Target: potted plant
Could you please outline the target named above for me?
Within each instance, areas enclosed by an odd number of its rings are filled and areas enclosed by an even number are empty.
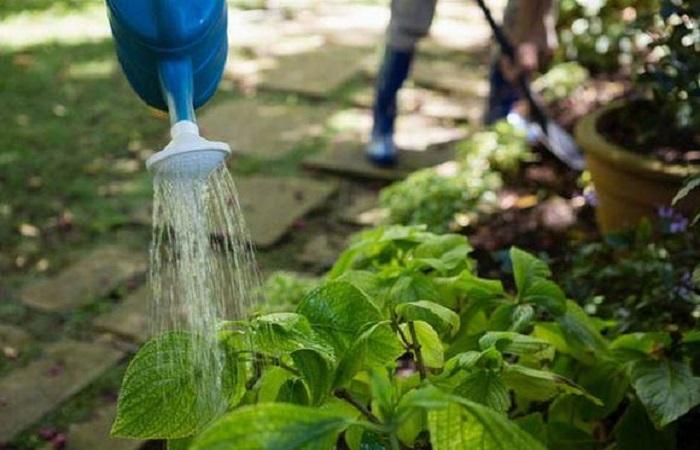
[[[586,154],[589,168],[598,196],[597,218],[603,232],[635,226],[641,218],[653,215],[659,207],[669,206],[686,178],[700,173],[700,61],[698,54],[700,50],[700,3],[690,0],[663,0],[660,10],[648,22],[647,34],[653,38],[644,62],[635,78],[634,97],[616,101],[579,120],[575,131],[576,139]],[[700,202],[700,193],[694,192],[675,206],[680,212],[691,214]]]

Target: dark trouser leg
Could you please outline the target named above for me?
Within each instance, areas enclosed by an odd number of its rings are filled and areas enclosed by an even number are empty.
[[[387,47],[385,51],[384,60],[377,80],[373,113],[374,124],[372,133],[373,137],[392,135],[394,131],[394,125],[397,113],[397,95],[399,91],[409,74],[414,52],[411,50],[406,51],[402,50],[397,50]]]
[[[511,111],[514,105],[521,97],[516,87],[509,81],[504,76],[496,60],[491,66],[489,78],[490,85],[490,89],[485,120],[485,124],[491,124],[506,117]]]

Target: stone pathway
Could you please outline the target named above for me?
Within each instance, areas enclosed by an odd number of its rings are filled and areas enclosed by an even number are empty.
[[[68,431],[67,436],[67,444],[63,450],[136,450],[143,445],[143,441],[112,438],[110,436],[110,432],[113,420],[116,416],[116,403],[110,403],[93,412],[92,416],[88,421],[72,425]]]
[[[285,0],[279,9],[231,12],[231,55],[223,88],[216,101],[200,112],[200,127],[207,138],[229,142],[234,152],[230,167],[246,173],[236,175],[243,212],[261,259],[292,272],[320,272],[329,267],[346,244],[350,233],[380,222],[385,214],[377,205],[379,188],[416,170],[448,161],[454,154],[453,143],[466,135],[465,123],[478,124],[486,90],[488,32],[473,4],[459,0],[441,0],[432,36],[423,43],[410,84],[401,93],[397,143],[402,148],[397,168],[381,169],[367,163],[361,151],[370,129],[373,83],[388,13],[385,5],[338,0],[330,2]],[[20,319],[0,324],[0,357],[13,361],[10,372],[0,378],[0,449],[24,432],[42,427],[49,413],[54,413],[106,372],[127,359],[128,354],[148,337],[149,291],[143,283],[148,251],[123,245],[115,235],[110,244],[74,255],[71,263],[46,278],[24,280],[11,294],[16,308],[26,308],[31,319],[57,327],[78,319],[79,334],[66,330],[59,341],[49,343],[22,327]],[[66,450],[136,450],[142,442],[110,439],[108,434],[115,406],[101,398],[91,415],[79,423],[67,424],[59,431],[67,437]],[[150,204],[133,212],[128,228],[147,235],[150,224]],[[28,361],[17,364],[28,347]]]
[[[398,164],[390,168],[383,168],[373,165],[364,157],[362,144],[355,141],[337,143],[333,149],[308,158],[303,161],[304,167],[311,169],[330,172],[362,179],[374,179],[390,181],[401,179],[413,171],[426,167],[436,165],[451,159],[455,153],[450,149],[433,148],[425,151],[419,151],[399,150]]]
[[[295,222],[309,212],[323,204],[337,189],[337,184],[308,179],[293,178],[251,177],[239,179],[237,183],[243,212],[254,243],[258,248],[266,248],[277,242],[290,228]]]
[[[0,380],[0,417],[0,442],[8,441],[18,433],[29,427],[46,414],[88,385],[98,376],[121,359],[125,355],[120,351],[104,345],[66,340],[47,345],[42,356],[24,368],[15,370]]]
[[[329,114],[327,106],[291,105],[259,101],[255,99],[240,99],[220,103],[207,108],[199,120],[202,132],[209,139],[227,142],[235,154],[243,154],[262,159],[277,159],[286,155],[297,145],[305,140],[320,136],[324,130],[324,120]]]
[[[98,329],[111,332],[119,336],[138,343],[144,342],[148,335],[148,325],[147,321],[149,312],[150,290],[147,285],[143,285],[125,299],[110,312],[99,316],[95,321],[95,325]]]
[[[360,73],[365,63],[371,57],[371,50],[364,48],[330,45],[317,50],[297,53],[291,52],[278,58],[278,62],[273,69],[263,71],[259,88],[275,91],[291,92],[319,98],[327,97],[351,79]]]
[[[107,294],[121,283],[144,272],[147,266],[147,255],[145,251],[140,254],[130,249],[109,245],[94,250],[82,259],[53,277],[41,280],[29,284],[20,292],[20,298],[26,305],[44,312],[66,312],[88,304]]]

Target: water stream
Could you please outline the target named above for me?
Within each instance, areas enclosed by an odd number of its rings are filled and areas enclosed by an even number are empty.
[[[187,332],[191,339],[189,350],[182,358],[187,358],[194,372],[198,401],[207,409],[221,407],[221,385],[222,355],[217,344],[217,326],[224,320],[244,319],[248,310],[256,303],[259,281],[252,244],[242,214],[234,181],[224,164],[207,177],[194,177],[155,173],[154,182],[153,231],[151,251],[150,282],[153,298],[150,317],[151,335],[156,336],[169,331]]]

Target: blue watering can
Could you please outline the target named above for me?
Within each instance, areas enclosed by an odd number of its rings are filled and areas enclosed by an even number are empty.
[[[227,144],[207,141],[199,136],[194,111],[212,97],[222,76],[228,52],[227,33],[227,10],[225,0],[106,0],[111,28],[116,44],[118,59],[132,87],[147,104],[155,108],[169,112],[172,127],[171,134],[173,139],[166,148],[149,159],[146,164],[153,172],[191,176],[205,176],[215,169],[231,151]]]

